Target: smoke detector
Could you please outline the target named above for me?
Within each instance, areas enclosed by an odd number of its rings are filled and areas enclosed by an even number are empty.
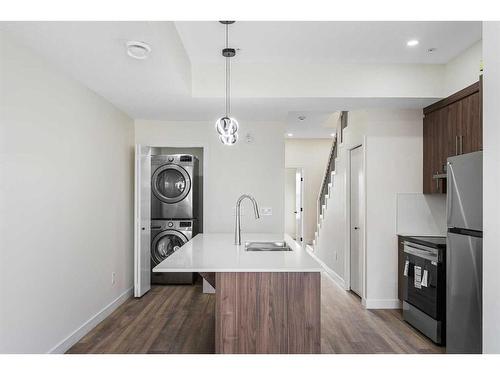
[[[129,41],[127,42],[126,43],[126,49],[127,55],[135,59],[143,60],[147,58],[151,51],[151,48],[147,43],[139,41]]]

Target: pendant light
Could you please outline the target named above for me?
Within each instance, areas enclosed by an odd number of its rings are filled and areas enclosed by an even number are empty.
[[[219,118],[216,122],[216,129],[219,135],[219,138],[224,145],[234,145],[238,139],[238,121],[231,116],[230,89],[230,78],[231,80],[230,72],[231,68],[230,63],[230,58],[235,56],[236,52],[234,48],[229,48],[228,28],[230,24],[232,24],[236,21],[218,21],[225,26],[225,39],[226,45],[221,54],[225,57],[225,115]]]

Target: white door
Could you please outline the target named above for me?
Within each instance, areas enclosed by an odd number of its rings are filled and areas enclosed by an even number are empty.
[[[146,293],[151,287],[151,281],[150,277],[151,270],[150,266],[151,256],[150,245],[151,247],[151,231],[150,227],[151,219],[151,148],[148,146],[136,145],[135,160],[135,196],[134,229],[134,297],[140,297]]]
[[[360,296],[362,296],[363,274],[363,255],[362,248],[363,244],[362,237],[363,232],[361,227],[363,214],[362,213],[363,181],[364,177],[363,170],[363,150],[361,146],[350,151],[350,289]]]
[[[295,176],[295,187],[296,191],[295,208],[296,234],[295,232],[296,241],[302,243],[303,241],[303,184],[304,186],[303,179],[303,169],[297,168]]]

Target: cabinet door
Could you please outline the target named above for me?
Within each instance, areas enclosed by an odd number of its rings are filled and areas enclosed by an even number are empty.
[[[447,126],[446,143],[447,147],[446,154],[446,158],[452,156],[459,155],[460,151],[460,130],[462,122],[462,101],[458,101],[442,109],[447,109],[448,114],[447,121]],[[446,163],[446,160],[443,161]]]
[[[426,115],[423,120],[423,193],[428,194],[432,193],[432,173],[433,165],[432,161],[433,155],[433,146],[434,144],[432,138],[433,134],[432,133],[434,123],[435,115],[435,111]]]
[[[482,150],[482,128],[480,112],[481,112],[480,103],[480,93],[476,92],[460,101],[461,103],[461,119],[458,130],[459,142],[459,152],[463,154]]]

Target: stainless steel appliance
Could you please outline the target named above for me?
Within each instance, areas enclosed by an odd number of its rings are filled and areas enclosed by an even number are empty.
[[[151,220],[151,270],[165,259],[176,251],[193,237],[197,234],[197,224],[196,220]],[[194,281],[193,273],[184,272],[174,273],[159,273],[151,271],[151,284],[192,284]]]
[[[186,154],[177,154],[173,155],[155,155],[151,157],[151,169],[152,173],[151,182],[151,219],[184,219],[197,218],[198,214],[198,160],[195,156]]]
[[[404,320],[419,330],[437,344],[444,345],[445,341],[446,279],[446,266],[445,262],[446,254],[446,237],[404,237],[404,248],[405,262],[404,266],[403,313]]]
[[[448,158],[447,169],[447,225],[448,229],[447,240],[447,293],[446,336],[448,353],[482,353],[482,347],[482,152],[476,152]]]

